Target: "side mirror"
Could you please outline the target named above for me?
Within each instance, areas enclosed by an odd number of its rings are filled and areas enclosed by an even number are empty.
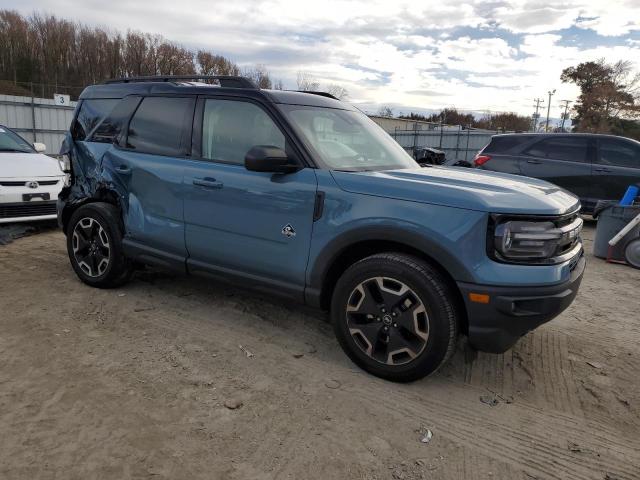
[[[44,153],[46,150],[46,145],[42,143],[36,142],[33,145],[34,148],[36,152],[40,153]]]
[[[273,146],[258,145],[251,148],[245,157],[245,168],[250,171],[276,173],[289,173],[298,170],[297,165],[291,163],[286,153],[283,149]]]

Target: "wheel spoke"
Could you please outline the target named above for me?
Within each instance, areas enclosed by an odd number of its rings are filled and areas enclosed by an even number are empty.
[[[369,355],[373,355],[378,347],[380,342],[380,337],[382,326],[377,322],[357,324],[349,328],[350,333],[361,347]]]
[[[410,362],[425,349],[429,333],[429,320],[426,309],[418,295],[408,286],[402,282],[389,277],[372,277],[358,284],[351,293],[346,309],[346,319],[350,334],[360,349],[370,357],[379,362],[390,365],[399,365]]]
[[[109,238],[106,232],[96,219],[89,217],[85,217],[76,223],[74,228],[72,240],[74,257],[77,264],[84,273],[91,277],[96,277],[102,275],[108,267],[110,256],[110,249]]]

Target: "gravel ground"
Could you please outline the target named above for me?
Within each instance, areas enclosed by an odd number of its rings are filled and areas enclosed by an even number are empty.
[[[151,271],[141,272],[128,286],[115,290],[94,290],[78,282],[69,265],[61,232],[47,231],[0,246],[0,479],[281,479],[349,478],[360,479],[639,479],[640,471],[640,271],[590,257],[583,285],[575,302],[562,316],[523,338],[515,348],[502,355],[481,355],[467,363],[461,347],[449,364],[433,377],[408,385],[396,385],[360,372],[341,352],[323,314],[199,279]],[[592,225],[585,232],[587,250],[591,251]],[[420,442],[428,428],[433,436],[428,443]]]

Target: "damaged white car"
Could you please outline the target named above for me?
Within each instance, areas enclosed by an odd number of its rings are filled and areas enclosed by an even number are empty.
[[[0,223],[8,223],[52,219],[56,219],[56,200],[64,184],[65,176],[57,160],[41,153],[45,151],[45,145],[40,143],[31,144],[10,129],[0,125]]]

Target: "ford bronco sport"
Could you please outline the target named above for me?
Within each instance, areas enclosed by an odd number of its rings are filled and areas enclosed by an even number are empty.
[[[470,345],[485,352],[504,352],[527,332],[557,316],[574,300],[585,268],[580,232],[579,201],[574,195],[543,181],[505,174],[441,167],[421,167],[388,135],[360,111],[326,94],[258,89],[243,77],[144,77],[108,81],[84,89],[62,151],[70,178],[58,201],[58,218],[67,238],[68,256],[77,276],[88,285],[107,289],[125,283],[138,265],[149,264],[233,281],[330,311],[336,337],[347,355],[360,367],[382,378],[408,382],[432,373],[453,354],[458,333],[467,334]]]

